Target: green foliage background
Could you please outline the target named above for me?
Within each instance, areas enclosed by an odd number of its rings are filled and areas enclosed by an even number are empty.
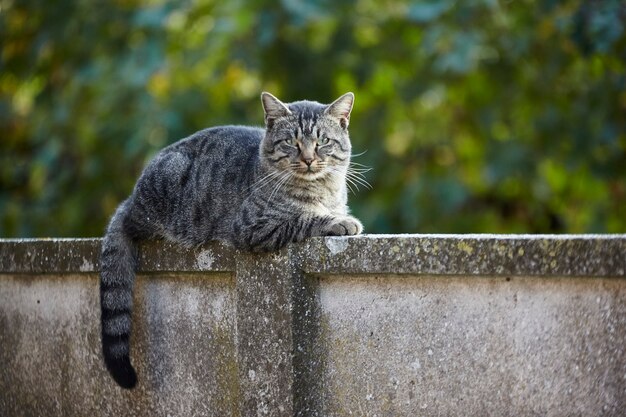
[[[204,127],[222,124],[262,124],[259,93],[266,89],[286,101],[307,98],[327,103],[349,89],[357,95],[350,129],[355,152],[368,151],[355,160],[374,168],[367,176],[374,189],[361,191],[350,198],[354,213],[363,220],[369,233],[396,232],[626,232],[626,7],[623,1],[371,0],[322,0],[244,1],[0,0],[0,236],[100,236],[116,205],[129,194],[143,165],[159,148]]]

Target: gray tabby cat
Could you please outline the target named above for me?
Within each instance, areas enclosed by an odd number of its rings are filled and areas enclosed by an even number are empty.
[[[210,240],[222,240],[240,249],[257,252],[273,251],[311,236],[357,235],[363,231],[360,221],[348,214],[346,181],[351,153],[348,125],[354,99],[353,93],[347,93],[329,105],[306,101],[284,104],[268,92],[261,95],[265,116],[266,129],[238,126],[224,126],[203,130],[165,148],[147,165],[140,177],[131,196],[118,207],[109,224],[102,245],[100,285],[102,345],[106,366],[117,383],[124,388],[133,388],[138,380],[129,358],[132,298],[137,253],[136,244],[139,240],[161,238],[189,247],[200,245]]]

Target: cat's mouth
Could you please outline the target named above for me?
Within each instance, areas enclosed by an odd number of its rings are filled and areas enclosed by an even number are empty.
[[[325,174],[323,168],[310,166],[294,170],[295,177],[308,181],[313,181],[318,179]]]
[[[309,180],[316,178],[324,171],[325,166],[324,162],[314,161],[307,163],[302,162],[296,163],[292,163],[291,168],[296,176]]]

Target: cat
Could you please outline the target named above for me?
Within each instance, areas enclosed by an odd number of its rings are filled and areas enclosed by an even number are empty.
[[[106,366],[115,381],[123,388],[133,388],[137,383],[137,375],[130,361],[131,310],[138,240],[163,238],[186,247],[194,247],[212,240],[220,240],[242,250],[256,252],[276,251],[288,244],[315,236],[358,235],[364,230],[361,222],[349,214],[347,203],[347,190],[350,172],[351,144],[348,131],[349,120],[354,101],[354,93],[346,93],[329,105],[311,101],[300,101],[286,104],[265,91],[261,96],[265,117],[265,128],[238,126],[224,126],[205,129],[162,149],[143,170],[130,197],[121,203],[110,220],[102,243],[100,281],[101,323],[102,348]]]

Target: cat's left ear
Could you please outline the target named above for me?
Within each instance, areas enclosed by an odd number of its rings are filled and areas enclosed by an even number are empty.
[[[268,129],[272,127],[274,120],[278,118],[288,116],[292,114],[288,107],[277,98],[271,94],[267,92],[263,92],[261,95],[262,102],[265,114],[265,122]]]
[[[325,113],[337,119],[343,129],[347,129],[349,122],[350,115],[354,102],[354,95],[352,92],[348,92],[340,97],[332,103],[326,108]]]

